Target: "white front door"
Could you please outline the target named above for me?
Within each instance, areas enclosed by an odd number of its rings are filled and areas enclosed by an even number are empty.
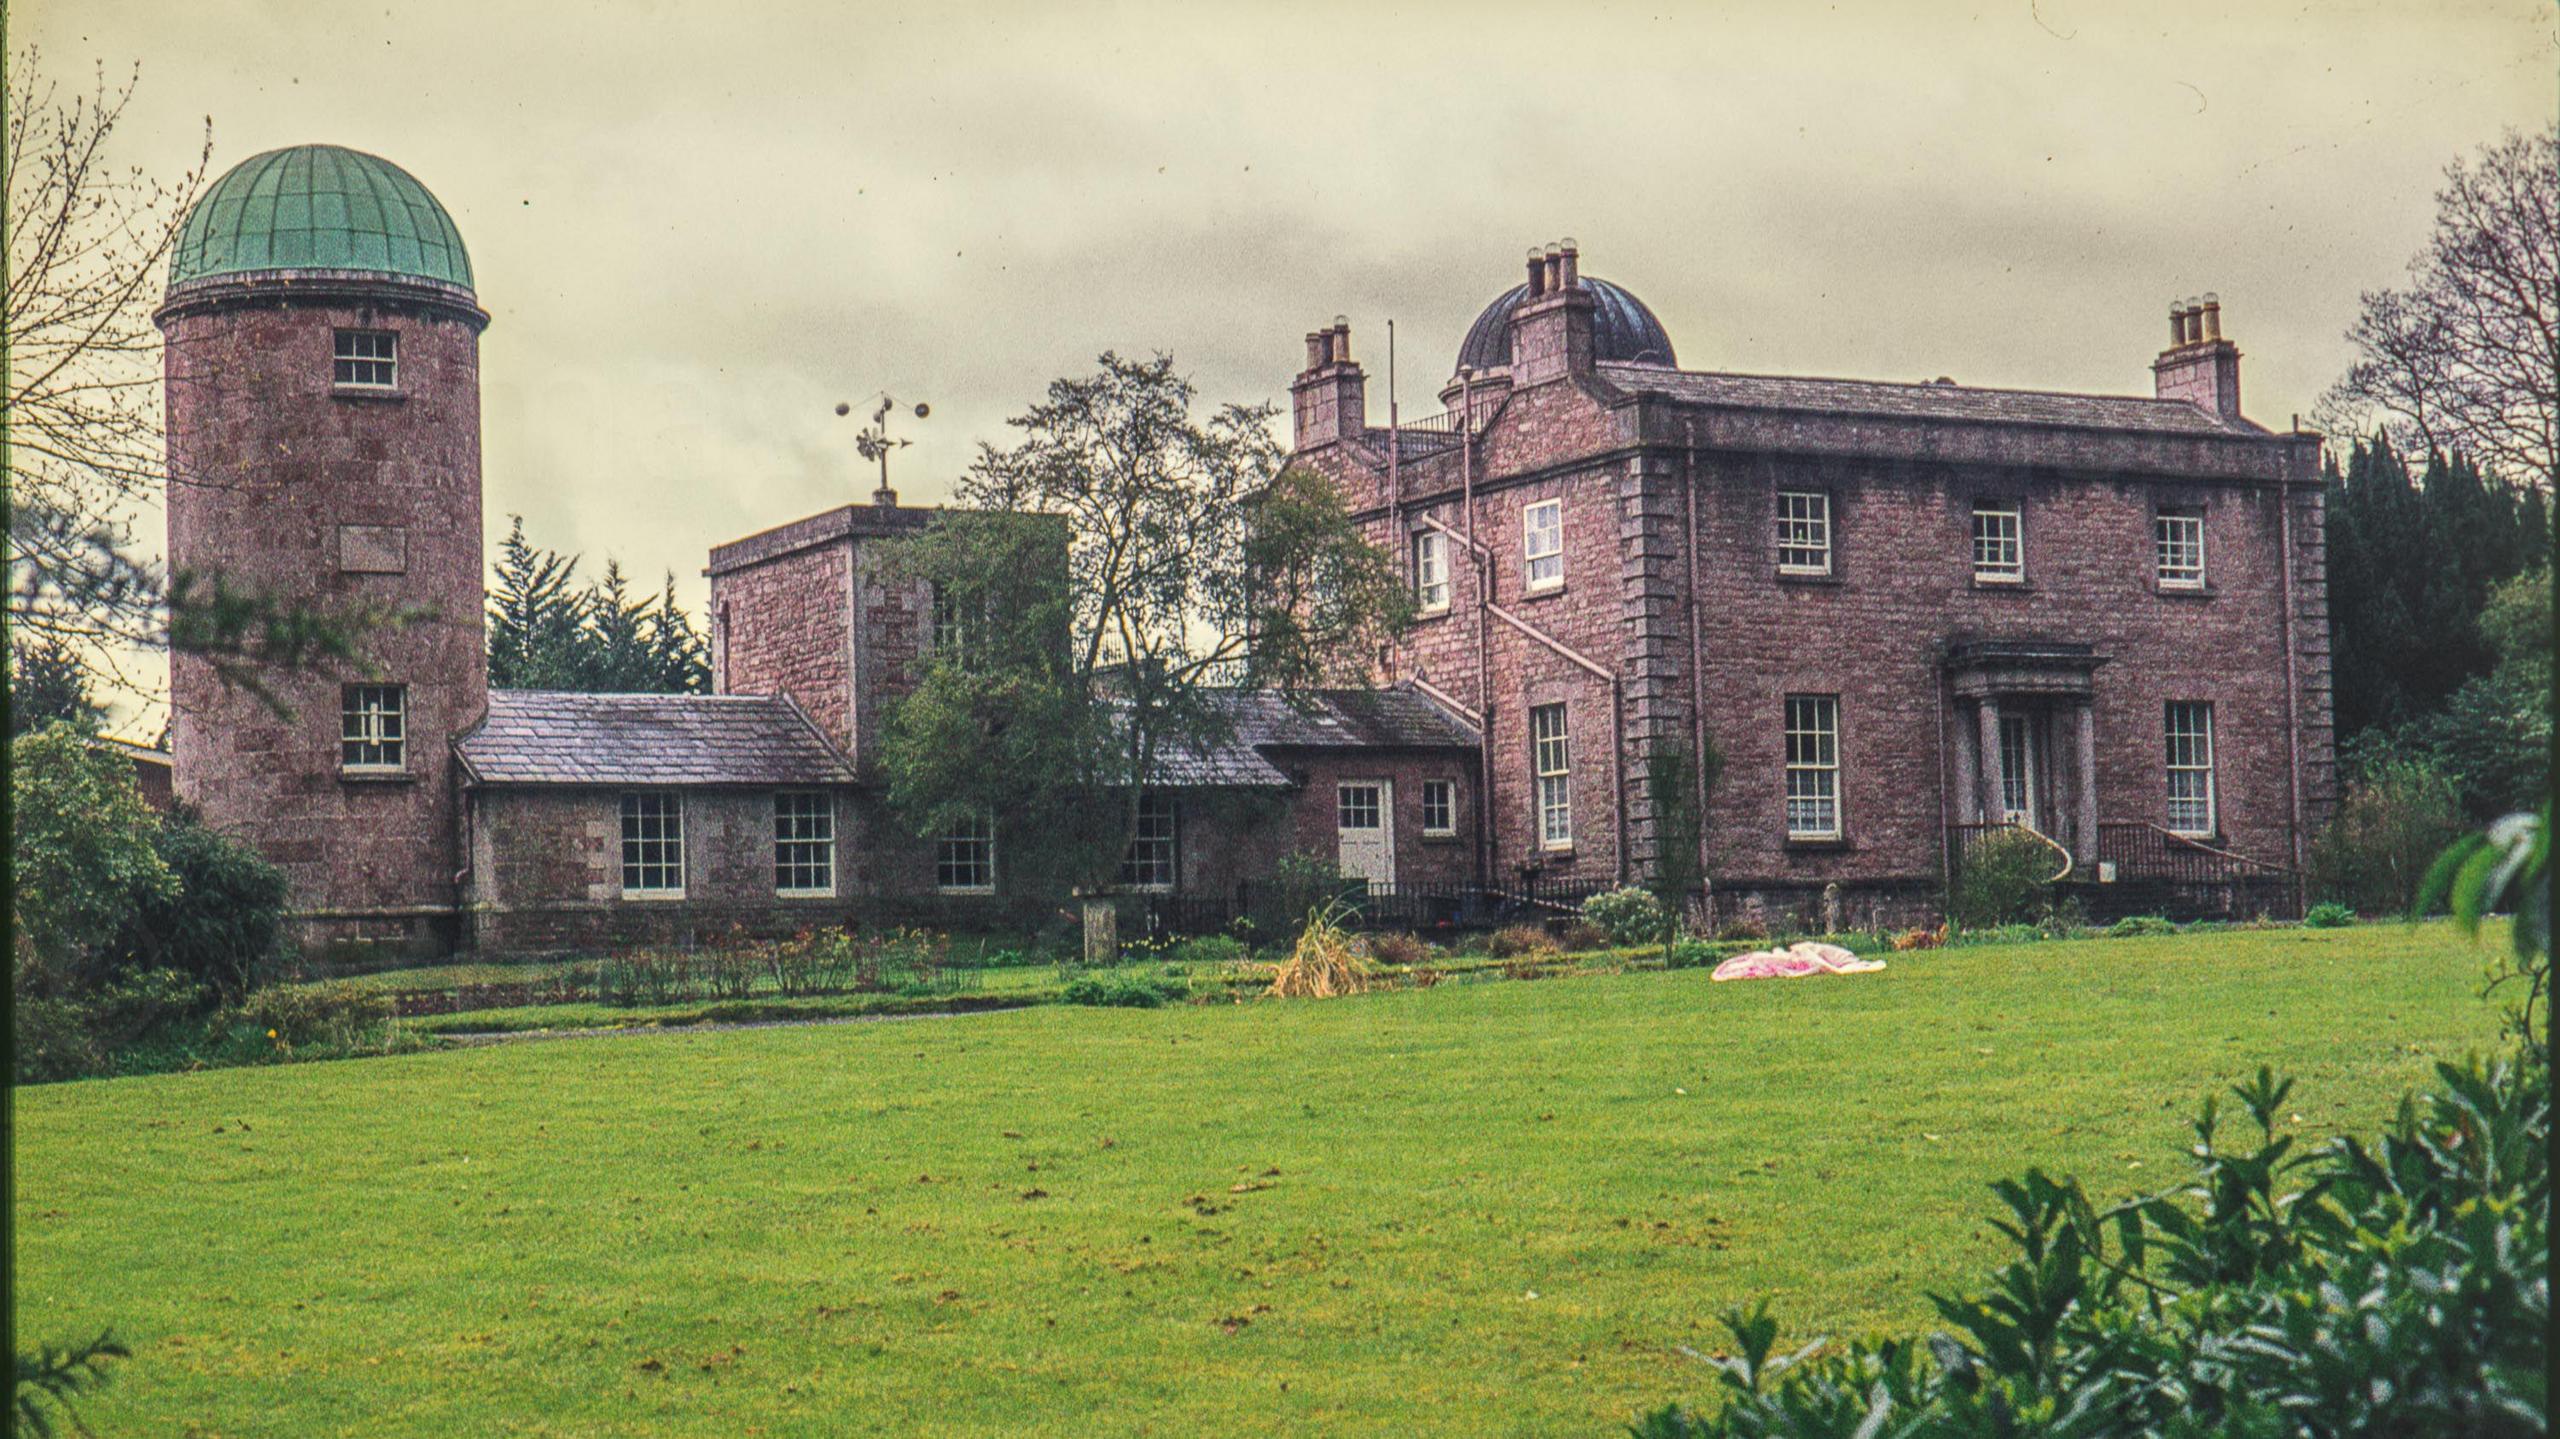
[[[1367,880],[1374,885],[1393,885],[1394,877],[1392,782],[1378,780],[1346,782],[1337,785],[1338,865],[1345,877]]]
[[[2005,823],[2037,827],[2038,778],[2035,733],[2028,714],[2002,714],[1999,732],[2001,796]]]

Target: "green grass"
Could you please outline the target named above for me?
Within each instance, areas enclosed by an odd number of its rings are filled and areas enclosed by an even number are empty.
[[[2493,940],[2379,926],[1975,948],[1896,958],[1881,976],[1711,986],[1701,970],[1454,985],[1347,1000],[1115,1011],[1053,1006],[953,1019],[527,1043],[403,1057],[46,1086],[16,1094],[16,1318],[22,1343],[116,1328],[137,1353],[87,1411],[101,1433],[372,1434],[1607,1433],[1641,1408],[1710,1388],[1674,1345],[1715,1346],[1721,1307],[1766,1292],[1798,1336],[1925,1325],[1924,1288],[1957,1283],[1989,1258],[1986,1181],[2040,1163],[2117,1194],[2173,1182],[2194,1101],[2266,1062],[2295,1073],[2301,1130],[2371,1129],[2433,1060],[2493,1046],[2497,1018],[2476,992]]]

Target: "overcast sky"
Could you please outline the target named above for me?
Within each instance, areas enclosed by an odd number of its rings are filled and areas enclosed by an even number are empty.
[[[1383,418],[1385,321],[1396,320],[1406,412],[1429,412],[1471,316],[1512,282],[1529,244],[1576,236],[1587,271],[1629,287],[1662,317],[1686,367],[2146,393],[2171,298],[2218,290],[2253,418],[2281,429],[2340,372],[2359,291],[2394,283],[2425,239],[2442,166],[2505,129],[2547,122],[2560,50],[2548,0],[2287,4],[2021,0],[2017,4],[1285,5],[687,3],[15,0],[9,34],[62,76],[142,65],[119,156],[162,174],[183,168],[211,116],[218,170],[275,146],[327,141],[381,154],[414,173],[454,214],[494,321],[483,341],[485,503],[493,542],[519,512],[536,541],[677,579],[697,605],[707,546],[869,493],[837,404],[886,392],[934,406],[892,465],[904,500],[930,504],[1006,418],[1104,349],[1171,352],[1210,399],[1283,401],[1308,329],[1347,313]]]

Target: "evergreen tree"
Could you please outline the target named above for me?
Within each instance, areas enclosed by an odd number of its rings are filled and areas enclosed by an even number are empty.
[[[579,558],[532,546],[525,538],[521,518],[516,516],[497,563],[488,619],[490,681],[493,687],[615,693],[706,692],[710,689],[708,645],[676,599],[672,571],[655,599],[634,593],[617,560],[608,558],[602,578],[582,590],[574,585]]]
[[[712,688],[708,644],[676,600],[673,572],[668,571],[656,609],[649,615],[649,644],[653,671],[651,688],[680,693],[706,693]]]
[[[501,689],[583,689],[585,598],[572,588],[578,558],[532,547],[525,538],[522,517],[513,515],[510,535],[501,547],[488,613],[489,682]]]
[[[628,693],[659,690],[657,661],[651,639],[651,618],[648,600],[633,596],[617,560],[609,558],[602,578],[588,592],[584,606],[586,621],[581,637],[579,688],[597,692]]]
[[[41,637],[30,640],[22,638],[10,644],[8,686],[10,732],[13,738],[60,720],[85,730],[96,728],[105,715],[104,707],[95,702],[88,687],[87,672],[76,655],[59,638]]]

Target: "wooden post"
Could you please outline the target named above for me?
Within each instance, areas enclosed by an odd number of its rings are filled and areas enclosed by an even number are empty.
[[[1086,897],[1082,904],[1085,964],[1105,966],[1116,964],[1119,958],[1116,903],[1106,897]]]

